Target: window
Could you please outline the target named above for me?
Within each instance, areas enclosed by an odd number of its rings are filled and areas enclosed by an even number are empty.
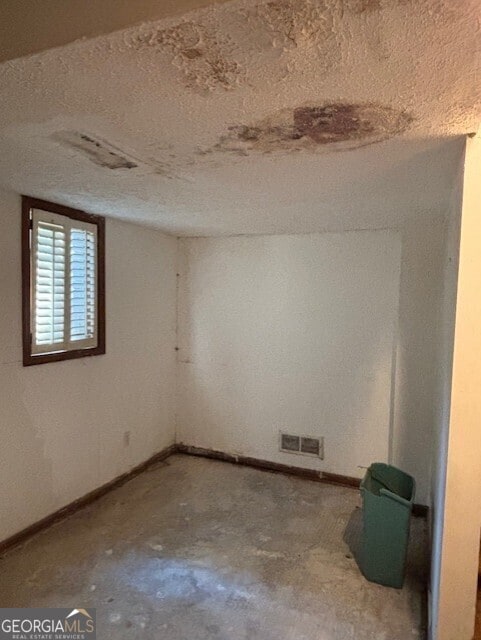
[[[23,319],[23,362],[25,366],[42,363],[105,353],[105,321],[104,218],[55,204],[23,196],[22,201]]]

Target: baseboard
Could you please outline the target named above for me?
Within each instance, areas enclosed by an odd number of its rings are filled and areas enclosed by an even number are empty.
[[[245,456],[225,453],[220,451],[186,445],[180,442],[177,446],[177,451],[184,454],[220,460],[226,462],[251,467],[265,471],[297,476],[313,481],[344,486],[355,488],[359,488],[360,484],[360,480],[356,478],[299,467],[269,461]]]
[[[175,444],[165,448],[148,459],[127,472],[122,474],[105,484],[63,507],[51,514],[4,540],[0,542],[0,555],[24,542],[29,538],[43,530],[51,526],[55,523],[68,517],[102,497],[114,489],[119,487],[157,463],[163,461],[176,452],[177,448]]]
[[[353,477],[288,465],[240,455],[232,454],[200,447],[196,447],[180,443],[177,446],[177,452],[185,454],[219,460],[235,464],[252,467],[258,469],[270,472],[287,474],[296,476],[313,481],[359,489],[361,480],[357,478]],[[427,517],[429,508],[421,504],[414,504],[412,512],[414,517]]]
[[[157,463],[165,460],[174,454],[178,453],[218,460],[229,463],[250,467],[268,472],[295,476],[316,482],[358,489],[361,481],[357,478],[288,465],[250,457],[226,453],[219,451],[179,443],[168,446],[152,456],[129,471],[124,473],[105,484],[4,540],[0,542],[0,556],[8,550],[23,543],[29,538],[57,522],[66,518],[124,484]],[[420,504],[413,504],[413,517],[428,517],[428,507]]]

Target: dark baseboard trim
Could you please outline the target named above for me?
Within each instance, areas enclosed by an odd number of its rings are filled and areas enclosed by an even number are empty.
[[[220,451],[186,445],[180,442],[177,446],[177,452],[189,455],[214,459],[235,464],[252,467],[257,469],[275,473],[282,473],[288,475],[292,475],[313,481],[359,489],[361,480],[357,478],[288,465],[239,455],[225,453]],[[414,504],[412,513],[414,517],[427,517],[429,509],[427,506],[420,504]]]
[[[174,444],[162,450],[129,471],[124,473],[98,488],[81,497],[35,523],[27,527],[19,532],[0,542],[0,555],[1,555],[12,548],[21,544],[34,535],[45,529],[49,528],[51,525],[72,515],[79,510],[94,502],[114,489],[116,489],[157,463],[165,460],[171,455],[176,452],[177,446]]]
[[[177,446],[177,451],[184,454],[214,459],[271,472],[297,476],[313,481],[344,486],[355,488],[359,488],[360,484],[360,480],[356,478],[283,464],[245,456],[230,454],[219,451],[186,445],[180,442]]]
[[[96,489],[4,540],[0,542],[0,556],[8,550],[21,544],[39,532],[68,517],[99,499],[113,490],[121,486],[159,462],[164,461],[172,455],[177,453],[213,459],[229,463],[250,467],[272,473],[280,473],[322,483],[358,489],[361,481],[357,478],[292,466],[245,456],[230,454],[219,451],[196,447],[181,443],[171,445],[152,456],[147,460]],[[413,517],[427,517],[429,508],[425,505],[413,504]]]

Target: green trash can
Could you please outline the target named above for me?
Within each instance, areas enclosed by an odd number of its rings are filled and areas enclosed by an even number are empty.
[[[361,570],[368,580],[379,584],[396,588],[403,588],[406,559],[409,539],[410,521],[415,492],[415,481],[413,477],[390,465],[382,463],[373,463],[368,469],[360,486],[363,505],[363,534],[359,562]]]

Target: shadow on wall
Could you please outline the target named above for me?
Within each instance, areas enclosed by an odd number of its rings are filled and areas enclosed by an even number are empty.
[[[431,456],[434,424],[436,419],[436,406],[438,387],[438,355],[440,336],[440,308],[442,292],[444,237],[444,219],[441,213],[421,222],[412,217],[403,228],[399,309],[398,343],[396,363],[396,381],[393,423],[393,464],[415,476],[417,485],[416,503],[428,504],[430,477],[429,461]]]

